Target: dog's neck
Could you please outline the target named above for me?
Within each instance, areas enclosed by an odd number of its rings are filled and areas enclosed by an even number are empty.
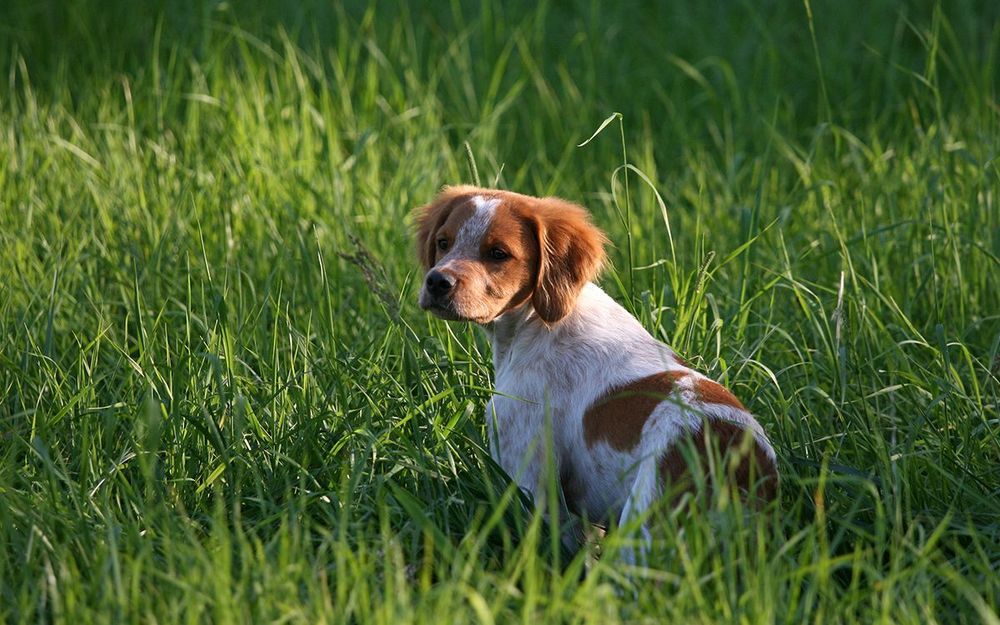
[[[494,372],[499,373],[510,360],[515,350],[523,350],[524,346],[515,349],[515,342],[536,346],[555,340],[560,334],[580,332],[581,325],[585,326],[590,323],[588,312],[594,305],[594,298],[605,298],[612,306],[617,307],[596,285],[588,282],[580,292],[574,306],[564,318],[554,322],[545,322],[536,312],[530,299],[518,306],[502,314],[489,324],[482,326],[492,341]]]
[[[494,373],[498,375],[510,365],[515,353],[520,357],[557,346],[561,351],[571,350],[582,358],[603,357],[614,352],[624,356],[626,352],[634,359],[642,354],[653,361],[668,359],[673,352],[650,335],[635,318],[593,283],[588,283],[581,291],[573,308],[567,316],[557,322],[547,323],[542,320],[529,301],[503,314],[490,323],[482,326],[492,341]]]
[[[537,326],[544,329],[544,324],[535,312],[529,300],[519,306],[502,314],[489,324],[482,326],[491,340],[494,371],[499,371],[504,363],[509,357],[511,353],[511,348],[517,335],[530,327]]]

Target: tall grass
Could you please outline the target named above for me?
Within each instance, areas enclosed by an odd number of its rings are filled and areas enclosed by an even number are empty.
[[[996,622],[1000,604],[1000,132],[1000,8],[993,2],[808,1],[804,2],[395,4],[171,2],[6,2],[0,9],[0,606],[4,621],[431,622]],[[665,516],[650,566],[626,573],[614,557],[616,532],[584,576],[588,555],[566,555],[484,451],[482,409],[491,385],[487,342],[474,329],[433,321],[414,307],[418,276],[406,214],[446,183],[483,182],[538,195],[556,194],[587,204],[616,245],[602,285],[695,366],[729,384],[759,417],[778,449],[783,481],[780,508],[767,518],[746,519],[719,506]],[[577,148],[616,110],[622,114],[585,146]]]

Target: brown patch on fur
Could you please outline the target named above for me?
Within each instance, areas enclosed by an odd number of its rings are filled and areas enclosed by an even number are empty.
[[[716,478],[723,474],[727,483],[746,495],[746,500],[751,504],[765,503],[775,498],[777,494],[778,474],[776,465],[756,439],[751,431],[736,423],[715,419],[707,419],[700,431],[690,432],[676,442],[672,449],[661,458],[659,465],[661,477],[666,484],[682,492],[695,490],[692,475],[684,451],[685,446],[693,446],[696,461],[707,479],[712,458],[722,458],[725,464],[716,468]]]
[[[540,264],[537,283],[532,296],[532,304],[541,319],[547,323],[554,323],[565,317],[572,309],[583,286],[597,275],[605,259],[604,246],[607,241],[603,233],[592,224],[586,210],[580,206],[557,198],[544,198],[535,201],[530,208],[529,218],[534,221],[540,250]]]
[[[583,418],[584,439],[589,449],[600,441],[605,441],[613,448],[620,451],[629,451],[639,443],[643,427],[651,412],[673,392],[676,382],[688,373],[681,371],[668,371],[651,375],[610,390],[587,410]]]
[[[708,379],[700,378],[694,382],[694,391],[699,400],[706,403],[725,405],[742,410],[746,410],[745,406],[727,389],[718,383]]]

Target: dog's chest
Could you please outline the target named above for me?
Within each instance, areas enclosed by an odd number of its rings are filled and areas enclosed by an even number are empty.
[[[550,431],[555,453],[562,453],[571,445],[575,434],[573,424],[580,421],[582,413],[593,397],[581,383],[581,378],[577,372],[566,370],[554,375],[542,357],[516,368],[499,368],[495,380],[495,393],[488,407],[487,420],[495,423],[496,430],[491,429],[494,452],[503,467],[509,470],[508,464],[519,462],[521,458],[511,457],[532,445],[539,446],[546,443],[541,438],[546,431]]]
[[[546,441],[545,434],[549,432],[552,450],[558,457],[566,453],[581,438],[580,423],[583,412],[593,397],[592,384],[587,384],[588,368],[577,363],[579,356],[557,344],[547,336],[526,340],[518,340],[504,357],[495,361],[494,385],[495,393],[487,409],[487,419],[491,441],[491,449],[496,460],[512,475],[524,459],[524,454],[533,450],[536,460],[544,457]]]

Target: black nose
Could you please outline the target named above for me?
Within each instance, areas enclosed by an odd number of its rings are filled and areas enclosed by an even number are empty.
[[[447,294],[454,286],[455,282],[451,277],[439,271],[435,270],[428,273],[426,277],[426,286],[428,293],[434,297],[440,297]]]

